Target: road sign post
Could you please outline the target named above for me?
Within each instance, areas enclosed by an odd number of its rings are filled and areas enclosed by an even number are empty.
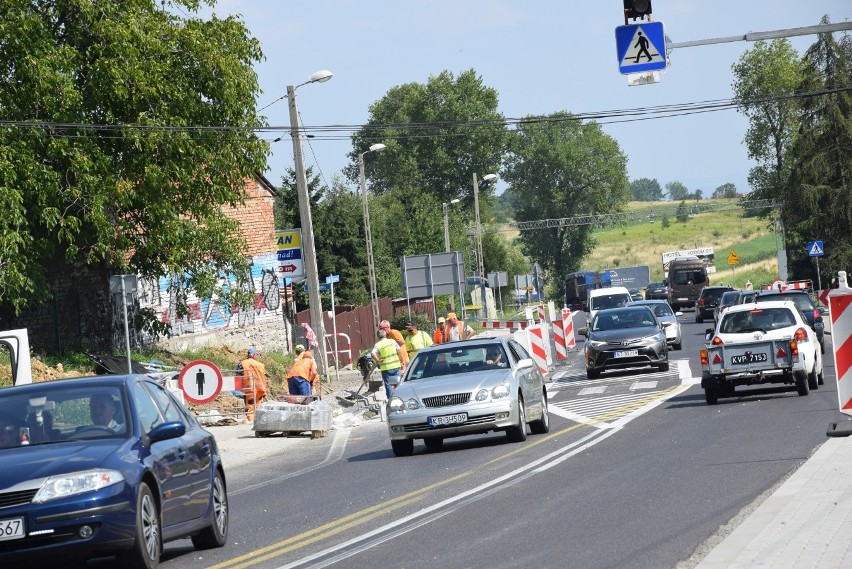
[[[326,277],[326,282],[329,286],[331,301],[331,311],[333,328],[334,348],[335,377],[338,384],[340,380],[339,372],[338,347],[338,342],[336,322],[336,315],[334,295],[334,283],[340,281],[339,275],[331,275]],[[321,382],[320,384],[320,398],[321,396]]]

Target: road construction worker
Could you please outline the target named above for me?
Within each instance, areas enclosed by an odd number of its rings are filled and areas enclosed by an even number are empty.
[[[401,380],[401,376],[404,372],[406,367],[406,362],[403,361],[403,356],[405,352],[404,348],[400,347],[395,341],[389,338],[386,328],[380,328],[377,333],[379,339],[372,350],[372,355],[380,370],[385,389],[388,399],[390,399],[392,391]]]
[[[439,317],[437,321],[437,326],[435,331],[433,334],[433,344],[439,344],[444,343],[448,341],[448,326],[446,325],[446,321],[444,317]]]
[[[238,364],[236,375],[242,378],[242,383],[241,390],[245,396],[245,400],[247,412],[247,419],[253,420],[255,406],[264,400],[267,394],[267,372],[264,364],[258,361],[259,351],[254,347],[249,347],[247,351],[247,358],[242,361]]]
[[[388,338],[394,340],[399,346],[403,348],[403,363],[407,364],[409,360],[404,337],[399,331],[391,328],[389,321],[383,319],[380,323],[379,328],[385,330]]]
[[[463,321],[460,321],[457,317],[456,313],[450,312],[447,316],[447,323],[449,330],[447,336],[448,337],[447,341],[449,342],[470,339],[474,334],[473,329]]]
[[[432,345],[433,341],[429,334],[424,331],[419,330],[414,322],[408,322],[406,325],[408,335],[405,340],[406,348],[409,358],[413,358],[419,350]]]
[[[295,395],[310,396],[312,392],[312,388],[318,385],[318,376],[316,363],[310,351],[308,352],[302,344],[297,344],[295,348],[296,357],[287,375],[288,387],[290,395]]]

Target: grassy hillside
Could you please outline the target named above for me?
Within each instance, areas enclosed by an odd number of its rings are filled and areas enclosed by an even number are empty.
[[[669,251],[711,247],[715,250],[716,273],[710,277],[713,284],[725,283],[742,288],[748,279],[755,285],[771,282],[777,274],[776,253],[776,235],[770,231],[766,221],[755,217],[745,217],[737,210],[701,213],[702,206],[723,204],[734,200],[703,200],[699,202],[687,202],[688,206],[696,206],[695,213],[684,224],[675,219],[676,204],[669,202],[635,202],[630,205],[630,221],[623,226],[602,228],[594,233],[597,245],[585,263],[584,268],[600,270],[606,268],[645,265],[650,267],[652,280],[662,280],[661,253]],[[736,266],[727,265],[727,257],[733,248],[741,262]],[[664,227],[663,217],[668,217],[668,227]]]

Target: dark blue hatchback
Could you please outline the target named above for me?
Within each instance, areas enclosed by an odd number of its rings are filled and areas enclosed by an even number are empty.
[[[821,353],[825,353],[824,340],[824,323],[822,318],[822,314],[815,304],[810,295],[805,290],[789,290],[787,291],[760,291],[754,299],[755,302],[761,302],[777,300],[789,300],[793,301],[802,313],[811,327],[815,332],[820,343]]]
[[[197,548],[222,547],[226,542],[228,527],[228,505],[224,472],[215,440],[165,387],[142,375],[66,379],[0,389],[0,565],[49,557],[62,558],[64,565],[94,557],[116,555],[121,566],[151,568],[158,566],[163,542],[189,536]]]

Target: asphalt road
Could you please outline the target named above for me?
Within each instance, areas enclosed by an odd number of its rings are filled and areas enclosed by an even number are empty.
[[[705,326],[695,324],[693,313],[683,314],[684,350],[670,353],[673,364],[668,374],[649,370],[604,374],[600,380],[587,381],[577,352],[555,371],[551,390],[551,432],[514,445],[500,433],[446,440],[443,450],[432,452],[417,442],[413,457],[395,458],[390,449],[384,422],[374,421],[318,439],[289,439],[277,454],[227,471],[232,517],[227,547],[198,553],[187,540],[167,545],[163,567],[170,569],[205,567],[221,569],[243,567],[507,567],[690,567],[692,553],[724,524],[803,461],[824,441],[828,423],[845,418],[837,410],[834,372],[827,344],[825,385],[801,398],[792,390],[761,390],[708,407],[696,382],[701,373],[697,357]]]

